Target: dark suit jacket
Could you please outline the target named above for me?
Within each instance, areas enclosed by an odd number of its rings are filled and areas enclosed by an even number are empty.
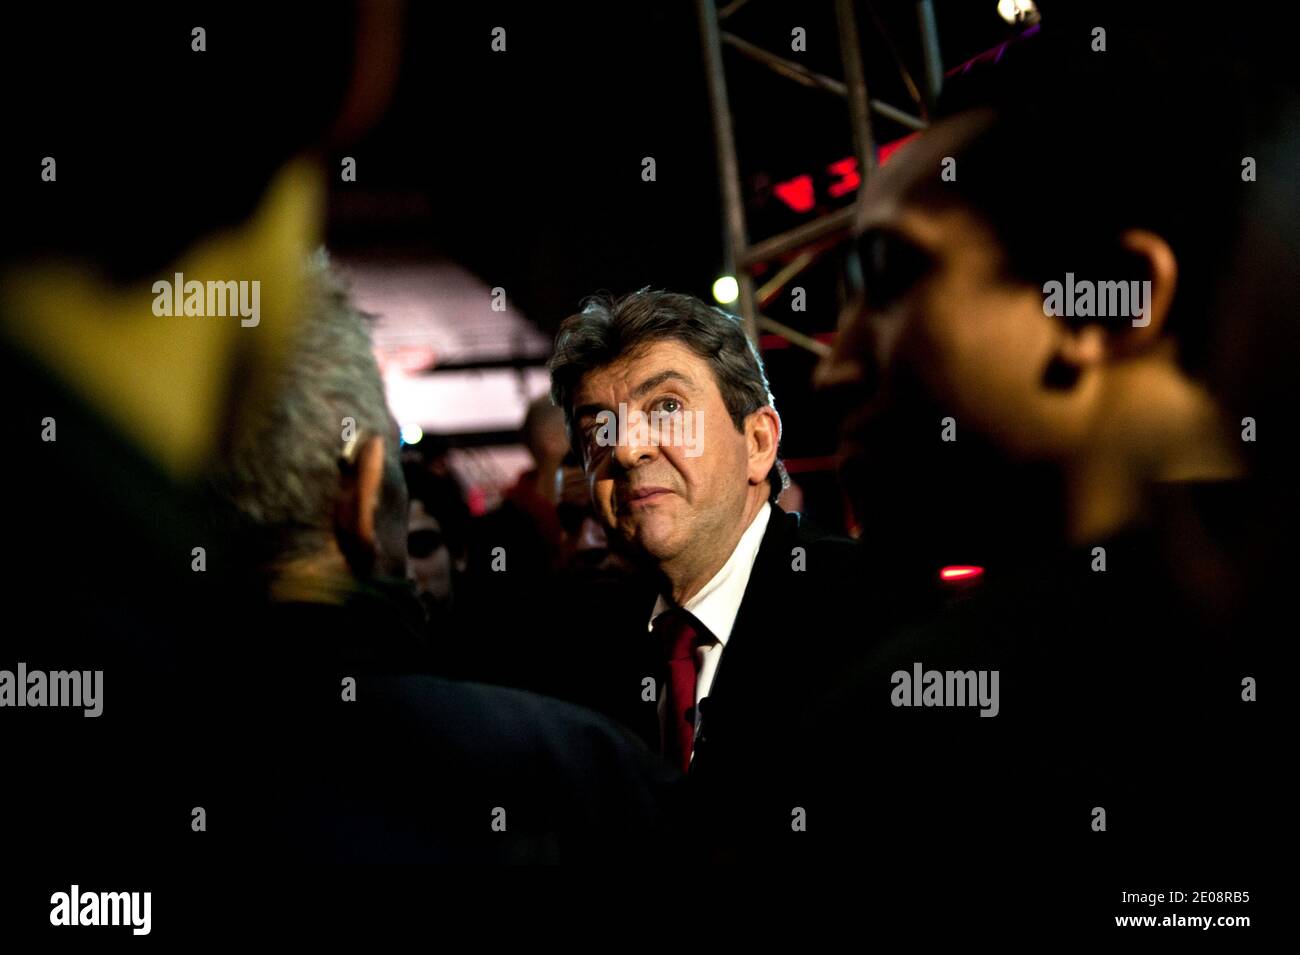
[[[388,861],[554,862],[628,858],[663,843],[675,774],[636,738],[591,711],[526,692],[442,679],[423,673],[397,621],[377,609],[387,599],[366,599],[342,607],[302,604],[273,607],[260,631],[265,643],[278,641],[277,652],[264,654],[250,697],[258,701],[248,738],[237,728],[240,777],[248,778],[255,760],[266,758],[268,772],[281,780],[278,793],[253,799],[247,829],[258,833],[264,847],[293,859]],[[356,679],[356,702],[342,702],[340,688],[348,675]],[[244,809],[237,787],[218,787],[231,797],[234,812]],[[492,829],[493,812],[504,808],[505,831]]]
[[[708,696],[701,703],[701,719],[689,781],[698,806],[693,816],[704,827],[698,837],[716,858],[731,858],[739,847],[792,838],[795,809],[800,806],[802,780],[787,773],[794,749],[802,745],[794,729],[800,716],[817,703],[848,661],[861,653],[873,636],[866,614],[866,578],[856,543],[818,529],[800,515],[774,508],[753,567],[740,608]]]

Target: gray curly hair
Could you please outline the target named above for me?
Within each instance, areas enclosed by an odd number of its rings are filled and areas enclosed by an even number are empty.
[[[303,309],[296,331],[297,337],[275,383],[270,401],[252,410],[232,445],[219,486],[252,529],[274,537],[281,557],[318,550],[333,532],[333,519],[339,485],[339,462],[357,442],[376,435],[385,438],[385,487],[403,486],[396,425],[388,408],[366,318],[355,306],[323,249],[313,254],[306,264]],[[355,442],[343,440],[345,417],[355,421]]]

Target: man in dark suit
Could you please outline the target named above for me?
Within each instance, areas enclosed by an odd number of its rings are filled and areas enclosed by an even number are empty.
[[[612,541],[649,572],[659,592],[640,617],[663,661],[655,687],[664,756],[691,776],[700,808],[702,844],[727,854],[738,844],[799,837],[809,825],[802,807],[791,801],[782,770],[799,744],[790,730],[838,665],[864,637],[845,621],[845,608],[860,583],[853,542],[822,533],[774,504],[787,482],[777,454],[782,429],[759,357],[737,318],[687,295],[642,291],[612,302],[593,302],[561,325],[552,362],[553,398],[563,411],[585,468],[596,514]]]

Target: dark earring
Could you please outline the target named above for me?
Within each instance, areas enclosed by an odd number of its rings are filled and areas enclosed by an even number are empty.
[[[1042,379],[1044,387],[1053,390],[1067,391],[1074,388],[1080,376],[1080,369],[1076,366],[1066,362],[1058,355],[1053,355],[1046,367]]]

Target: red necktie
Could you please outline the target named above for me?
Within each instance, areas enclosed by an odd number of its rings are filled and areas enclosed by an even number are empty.
[[[709,639],[707,632],[690,613],[678,607],[663,613],[654,620],[653,629],[659,639],[668,664],[667,697],[666,705],[667,729],[663,743],[665,757],[685,772],[689,770],[694,740],[694,709],[698,664],[695,649]]]

